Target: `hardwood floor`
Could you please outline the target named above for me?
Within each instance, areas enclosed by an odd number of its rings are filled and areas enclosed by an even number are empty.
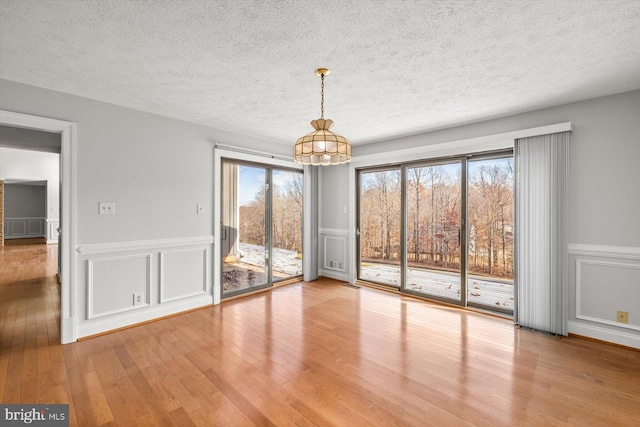
[[[59,292],[54,278],[57,247],[41,245],[0,247],[0,402],[5,403],[70,403],[70,425],[91,426],[108,425],[249,426],[253,425],[346,426],[371,425],[489,425],[493,426],[562,425],[640,426],[640,352],[572,337],[560,338],[516,329],[508,320],[428,303],[367,288],[354,289],[330,280],[296,284],[69,345],[58,344]]]

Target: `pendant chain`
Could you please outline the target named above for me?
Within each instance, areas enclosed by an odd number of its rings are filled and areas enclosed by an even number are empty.
[[[321,119],[324,119],[324,74],[321,74]]]

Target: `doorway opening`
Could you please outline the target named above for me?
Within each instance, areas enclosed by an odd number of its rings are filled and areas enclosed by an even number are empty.
[[[73,249],[75,245],[74,210],[74,183],[72,179],[74,175],[73,148],[76,142],[75,123],[1,110],[0,111],[0,127],[4,128],[8,133],[35,132],[46,137],[40,138],[29,138],[25,140],[18,140],[16,148],[40,151],[51,151],[45,148],[53,139],[58,146],[59,156],[59,225],[48,224],[45,233],[49,232],[53,235],[59,231],[58,248],[58,264],[57,268],[60,280],[60,339],[63,344],[76,341],[73,281],[72,282],[74,264]],[[5,148],[13,138],[2,138],[2,144]]]

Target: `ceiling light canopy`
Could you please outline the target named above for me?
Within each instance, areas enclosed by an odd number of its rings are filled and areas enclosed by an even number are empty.
[[[315,131],[314,131],[298,139],[295,144],[294,151],[294,157],[295,161],[306,165],[323,166],[334,165],[348,163],[351,159],[351,144],[346,138],[330,131],[334,121],[328,119],[324,119],[324,77],[330,74],[330,70],[325,68],[318,68],[315,73],[321,77],[321,118],[310,122]]]

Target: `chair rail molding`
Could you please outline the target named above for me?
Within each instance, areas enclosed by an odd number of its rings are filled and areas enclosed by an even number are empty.
[[[569,255],[576,255],[591,256],[611,258],[640,259],[640,247],[607,246],[607,245],[576,244],[571,243],[568,246],[568,251]]]
[[[135,241],[116,242],[89,244],[82,244],[76,248],[76,252],[80,255],[86,255],[112,253],[131,251],[150,250],[210,244],[214,243],[214,235],[203,236],[163,239]]]

